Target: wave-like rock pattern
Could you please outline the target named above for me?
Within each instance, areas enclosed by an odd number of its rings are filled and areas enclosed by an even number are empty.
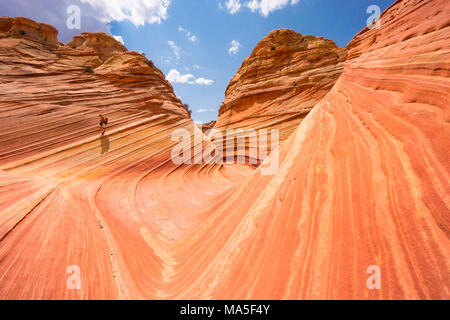
[[[43,35],[38,33],[30,37],[30,31],[11,33],[6,26],[0,35],[0,115],[2,126],[0,134],[0,280],[0,297],[26,299],[96,299],[159,297],[155,291],[134,290],[129,277],[139,265],[148,264],[148,271],[157,268],[164,250],[154,251],[159,243],[171,243],[186,236],[204,220],[208,207],[217,206],[217,199],[253,170],[248,166],[176,165],[171,160],[171,152],[178,141],[173,141],[172,134],[176,129],[185,129],[201,147],[192,146],[194,154],[208,145],[202,141],[202,133],[191,120],[188,110],[175,95],[170,84],[152,62],[136,52],[130,52],[112,37],[102,33],[85,33],[76,37],[66,45],[42,41]],[[68,267],[78,265],[82,273],[82,291],[70,291],[66,285]],[[110,121],[105,136],[100,136],[97,116],[101,113],[107,115]],[[0,18],[0,24],[21,25],[22,18]],[[26,20],[27,24],[42,32],[41,24]],[[217,185],[212,189],[208,181],[216,181]],[[150,283],[161,281],[155,276]]]
[[[250,203],[238,214],[229,209],[230,221],[236,221],[223,237],[227,239],[203,283],[213,297],[280,299],[448,299],[450,295],[450,215],[449,98],[450,80],[449,7],[447,1],[406,1],[398,1],[383,14],[381,31],[364,29],[349,45],[349,58],[342,75],[329,94],[316,106],[282,147],[280,171],[273,177],[259,176],[258,171],[233,194],[237,203]],[[381,273],[381,290],[368,290],[368,266],[379,266]],[[224,222],[218,229],[226,230]]]
[[[155,67],[151,61],[135,52],[129,52],[116,40],[105,34],[93,34],[96,43],[106,42],[105,47],[109,47],[106,53],[93,46],[81,45],[82,49],[62,45],[56,48],[47,44],[23,36],[4,33],[0,47],[0,106],[2,121],[2,131],[0,135],[0,165],[32,154],[64,146],[91,136],[98,131],[98,113],[107,114],[111,121],[112,130],[136,123],[152,115],[161,114],[174,115],[181,118],[189,118],[189,113],[174,93],[172,87],[160,70]],[[8,21],[13,18],[1,18],[1,21]]]
[[[271,32],[257,44],[250,56],[246,59],[230,82],[225,93],[225,99],[221,107],[215,128],[224,132],[228,129],[256,130],[257,134],[261,130],[279,129],[280,142],[286,140],[295,130],[299,124],[311,110],[329,91],[342,73],[347,52],[347,48],[338,48],[333,41],[320,37],[304,36],[292,30],[286,29],[280,29]]]
[[[342,74],[332,89],[312,110],[280,148],[280,168],[274,176],[261,176],[263,165],[255,170],[241,165],[175,165],[169,158],[174,143],[169,134],[175,128],[185,128],[193,135],[202,135],[189,118],[167,111],[136,117],[135,100],[122,104],[121,111],[133,118],[110,130],[104,139],[92,135],[71,137],[72,131],[61,119],[52,125],[52,138],[67,132],[69,141],[60,144],[34,139],[39,127],[35,117],[27,118],[36,128],[27,130],[12,122],[2,134],[5,142],[23,129],[22,139],[3,149],[0,176],[0,298],[127,299],[131,298],[166,299],[446,299],[450,299],[450,210],[449,105],[450,79],[449,8],[446,0],[405,0],[396,2],[382,15],[382,29],[364,30],[349,44],[349,56]],[[47,96],[27,94],[36,78],[21,76],[13,80],[20,90],[4,84],[0,113],[2,120],[17,121],[14,93],[18,103],[41,105],[57,96],[46,86]],[[381,270],[381,290],[368,290],[366,269],[374,264]],[[80,266],[81,290],[68,290],[66,269],[72,265]],[[81,102],[111,107],[107,100],[89,93],[79,96]],[[66,91],[81,82],[73,77]],[[1,60],[25,61],[2,54]],[[36,70],[30,64],[33,59],[27,59],[26,70]],[[21,143],[24,151],[15,156]],[[7,150],[16,148],[8,158]]]

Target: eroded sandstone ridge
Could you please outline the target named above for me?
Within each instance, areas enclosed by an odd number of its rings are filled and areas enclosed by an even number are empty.
[[[348,59],[337,82],[281,145],[279,170],[272,176],[261,176],[263,163],[256,171],[247,166],[174,165],[170,160],[171,130],[185,127],[195,135],[201,134],[187,117],[169,87],[156,80],[158,72],[135,75],[127,70],[144,67],[137,56],[119,52],[94,69],[94,73],[83,71],[86,63],[104,59],[69,46],[60,49],[62,57],[44,48],[44,43],[11,35],[0,40],[0,119],[1,123],[0,212],[0,298],[126,299],[131,298],[166,299],[389,299],[450,298],[450,157],[449,97],[450,89],[450,8],[447,0],[398,0],[382,14],[382,30],[363,29],[349,45]],[[112,113],[117,124],[102,140],[95,132],[95,117],[100,108]],[[380,268],[381,290],[370,290],[367,285],[371,265]],[[79,290],[71,288],[75,267],[79,267],[81,284]],[[158,90],[149,85],[139,94],[130,93],[145,86],[136,86],[134,80],[153,82]]]
[[[6,17],[0,17],[0,38],[11,37],[18,37],[24,39],[31,40],[47,45],[45,46],[54,47],[60,46],[57,38],[58,32],[53,26],[43,23],[36,22],[32,20],[26,18],[20,17],[16,18]]]
[[[178,141],[173,141],[171,134],[177,129],[184,129],[201,142],[202,133],[192,121],[188,110],[175,95],[170,84],[152,62],[136,52],[130,52],[112,37],[102,33],[82,33],[66,45],[57,42],[57,31],[52,27],[23,18],[2,17],[0,23],[0,259],[0,298],[33,298],[56,299],[166,297],[167,293],[152,290],[145,279],[140,289],[131,283],[141,267],[152,273],[161,268],[163,278],[152,277],[148,280],[155,284],[169,281],[174,261],[165,247],[191,233],[208,215],[206,208],[215,207],[234,184],[253,171],[245,166],[198,166],[176,165],[171,161],[171,152]],[[74,267],[81,269],[81,290],[72,290],[68,280]],[[110,121],[105,136],[100,136],[98,124],[100,113],[107,115]],[[215,181],[213,190],[209,181]]]
[[[450,103],[450,7],[447,0],[405,0],[396,2],[382,14],[382,30],[365,28],[349,45],[349,55],[343,73],[333,88],[309,114],[281,148],[281,164],[278,174],[273,177],[262,177],[258,170],[235,191],[232,198],[241,210],[225,209],[227,221],[219,224],[224,244],[201,284],[206,289],[204,297],[302,299],[448,299],[450,295],[450,138],[449,113]],[[368,290],[368,281],[374,267],[381,271],[381,290]],[[218,241],[209,245],[220,245]]]
[[[280,129],[280,141],[286,140],[311,110],[329,91],[342,73],[346,56],[347,48],[338,48],[334,42],[325,38],[310,36],[304,36],[292,30],[286,29],[272,31],[262,40],[257,45],[250,56],[246,58],[227,88],[224,101],[219,111],[218,119],[215,128],[221,130],[230,128],[251,129]]]
[[[0,103],[2,110],[2,133],[0,139],[0,164],[22,157],[27,154],[60,146],[89,137],[97,131],[98,113],[106,113],[110,117],[112,130],[153,115],[165,114],[167,118],[189,118],[189,114],[181,102],[175,95],[172,87],[160,70],[155,67],[151,61],[136,52],[130,52],[111,36],[102,33],[84,34],[77,36],[66,45],[57,43],[57,31],[52,27],[23,18],[5,18],[0,18]]]

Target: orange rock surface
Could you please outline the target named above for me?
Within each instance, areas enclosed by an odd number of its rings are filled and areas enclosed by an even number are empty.
[[[210,122],[205,124],[201,124],[201,128],[204,133],[208,131],[208,130],[212,130],[214,127],[216,123],[216,121],[212,121]]]
[[[23,39],[33,40],[33,41],[42,43],[50,47],[55,47],[59,45],[58,38],[57,40],[58,31],[53,26],[43,23],[39,23],[24,17],[11,18],[9,17],[0,17],[0,38],[9,37],[19,37]]]
[[[304,36],[292,30],[285,29],[271,31],[254,49],[251,55],[245,59],[242,65],[229,84],[225,94],[225,99],[219,111],[218,119],[215,128],[221,130],[229,128],[254,129],[279,129],[281,141],[286,140],[311,110],[329,91],[342,73],[346,56],[346,48],[338,48],[333,41],[319,37]]]
[[[132,299],[450,299],[450,139],[449,113],[450,89],[450,8],[447,0],[398,0],[382,14],[382,29],[362,30],[348,46],[348,58],[339,79],[280,147],[280,167],[272,177],[261,174],[266,162],[256,169],[243,165],[175,165],[169,158],[174,143],[170,135],[174,129],[186,128],[194,137],[202,136],[160,72],[141,56],[121,50],[102,52],[84,40],[74,47],[63,46],[53,49],[44,43],[19,36],[5,36],[0,41],[0,240],[0,297],[4,299]],[[81,289],[71,291],[67,286],[67,267],[75,265],[81,270]],[[102,139],[96,131],[96,116],[100,112],[109,114],[112,126]],[[369,266],[379,266],[381,278],[381,290],[370,290],[367,285]],[[89,62],[94,72],[86,72],[84,68]]]

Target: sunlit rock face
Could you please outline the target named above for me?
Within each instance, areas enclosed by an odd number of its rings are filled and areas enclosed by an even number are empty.
[[[6,37],[10,37],[26,39],[36,41],[51,47],[60,46],[57,38],[58,31],[53,26],[43,23],[36,22],[32,20],[22,17],[13,18],[9,17],[0,17],[0,39]]]
[[[450,129],[449,122],[450,80],[449,1],[412,1],[398,1],[383,13],[381,30],[365,28],[349,45],[349,55],[343,73],[333,88],[308,115],[288,140],[282,144],[280,170],[274,177],[259,176],[259,168],[232,196],[242,210],[227,209],[227,221],[218,225],[225,243],[203,284],[208,296],[232,298],[317,299],[448,299],[450,295],[450,178]],[[375,287],[377,270],[380,277],[379,290]]]
[[[44,298],[55,299],[450,299],[450,198],[449,118],[450,84],[449,6],[446,0],[420,1],[398,1],[383,13],[381,29],[366,29],[359,33],[348,46],[348,58],[336,82],[280,146],[280,168],[272,175],[262,175],[265,164],[273,158],[273,154],[257,169],[244,165],[175,164],[170,157],[176,143],[170,134],[176,129],[184,129],[205,147],[200,129],[189,119],[188,113],[158,70],[142,56],[122,50],[97,53],[91,45],[53,47],[35,39],[5,36],[0,41],[0,297],[4,299]],[[103,138],[96,127],[98,113],[106,113],[112,122]]]
[[[76,36],[66,45],[70,47],[82,51],[91,51],[98,54],[111,54],[111,55],[127,51],[127,49],[119,42],[115,39],[109,35],[104,33],[88,33],[86,32]]]
[[[169,256],[168,248],[184,239],[208,217],[208,209],[223,202],[229,189],[254,170],[247,166],[229,166],[176,164],[172,161],[172,151],[179,143],[172,135],[175,130],[185,130],[201,148],[207,145],[199,128],[191,121],[189,111],[174,94],[173,89],[161,71],[142,55],[129,51],[112,37],[102,33],[82,33],[66,45],[57,42],[57,31],[52,27],[23,18],[0,18],[0,27],[0,298],[10,299],[97,299],[166,297],[167,293],[151,286],[167,282],[171,274],[163,272]],[[99,129],[99,114],[107,115],[109,122],[104,137]],[[71,273],[80,270],[80,286],[71,280]],[[139,274],[144,276],[141,285],[132,284],[140,278]],[[147,271],[162,276],[147,278]],[[11,32],[17,25],[25,32]],[[193,148],[191,158],[195,157],[198,150]]]
[[[189,118],[188,112],[174,93],[172,87],[161,72],[146,58],[135,52],[129,52],[113,38],[105,34],[98,34],[77,36],[71,43],[80,43],[80,45],[59,45],[55,47],[56,40],[50,43],[40,41],[53,27],[43,27],[39,24],[25,19],[27,24],[22,23],[23,18],[0,18],[12,25],[30,25],[43,34],[35,33],[33,38],[29,38],[30,32],[24,27],[26,35],[4,33],[0,33],[0,103],[2,107],[2,143],[0,143],[0,164],[51,148],[63,146],[90,136],[98,131],[98,114],[103,113],[107,114],[111,120],[111,130],[117,129],[156,114],[164,114],[182,118]],[[92,39],[83,41],[78,39]]]
[[[279,129],[280,141],[286,140],[311,110],[329,91],[342,73],[346,56],[346,48],[338,48],[334,42],[325,38],[310,36],[304,36],[292,30],[285,29],[271,31],[254,49],[251,55],[245,59],[242,65],[229,84],[225,94],[225,99],[219,111],[218,119],[215,128],[220,130],[233,129],[256,130],[257,135],[260,129]]]

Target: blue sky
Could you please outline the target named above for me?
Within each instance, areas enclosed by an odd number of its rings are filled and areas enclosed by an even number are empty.
[[[290,28],[302,34],[321,36],[334,40],[338,46],[344,46],[361,30],[366,26],[366,22],[370,15],[366,12],[369,5],[378,5],[382,11],[394,2],[393,0],[147,0],[33,0],[15,0],[0,3],[0,15],[23,16],[55,25],[60,31],[59,41],[67,42],[75,34],[86,31],[105,31],[122,38],[127,49],[145,53],[165,75],[169,74],[176,93],[193,111],[192,118],[200,123],[216,119],[218,110],[223,100],[225,90],[229,82],[245,58],[250,55],[255,45],[273,29]],[[67,30],[65,23],[67,15],[67,6],[74,4],[81,6],[82,30]],[[240,43],[231,53],[232,41]]]

